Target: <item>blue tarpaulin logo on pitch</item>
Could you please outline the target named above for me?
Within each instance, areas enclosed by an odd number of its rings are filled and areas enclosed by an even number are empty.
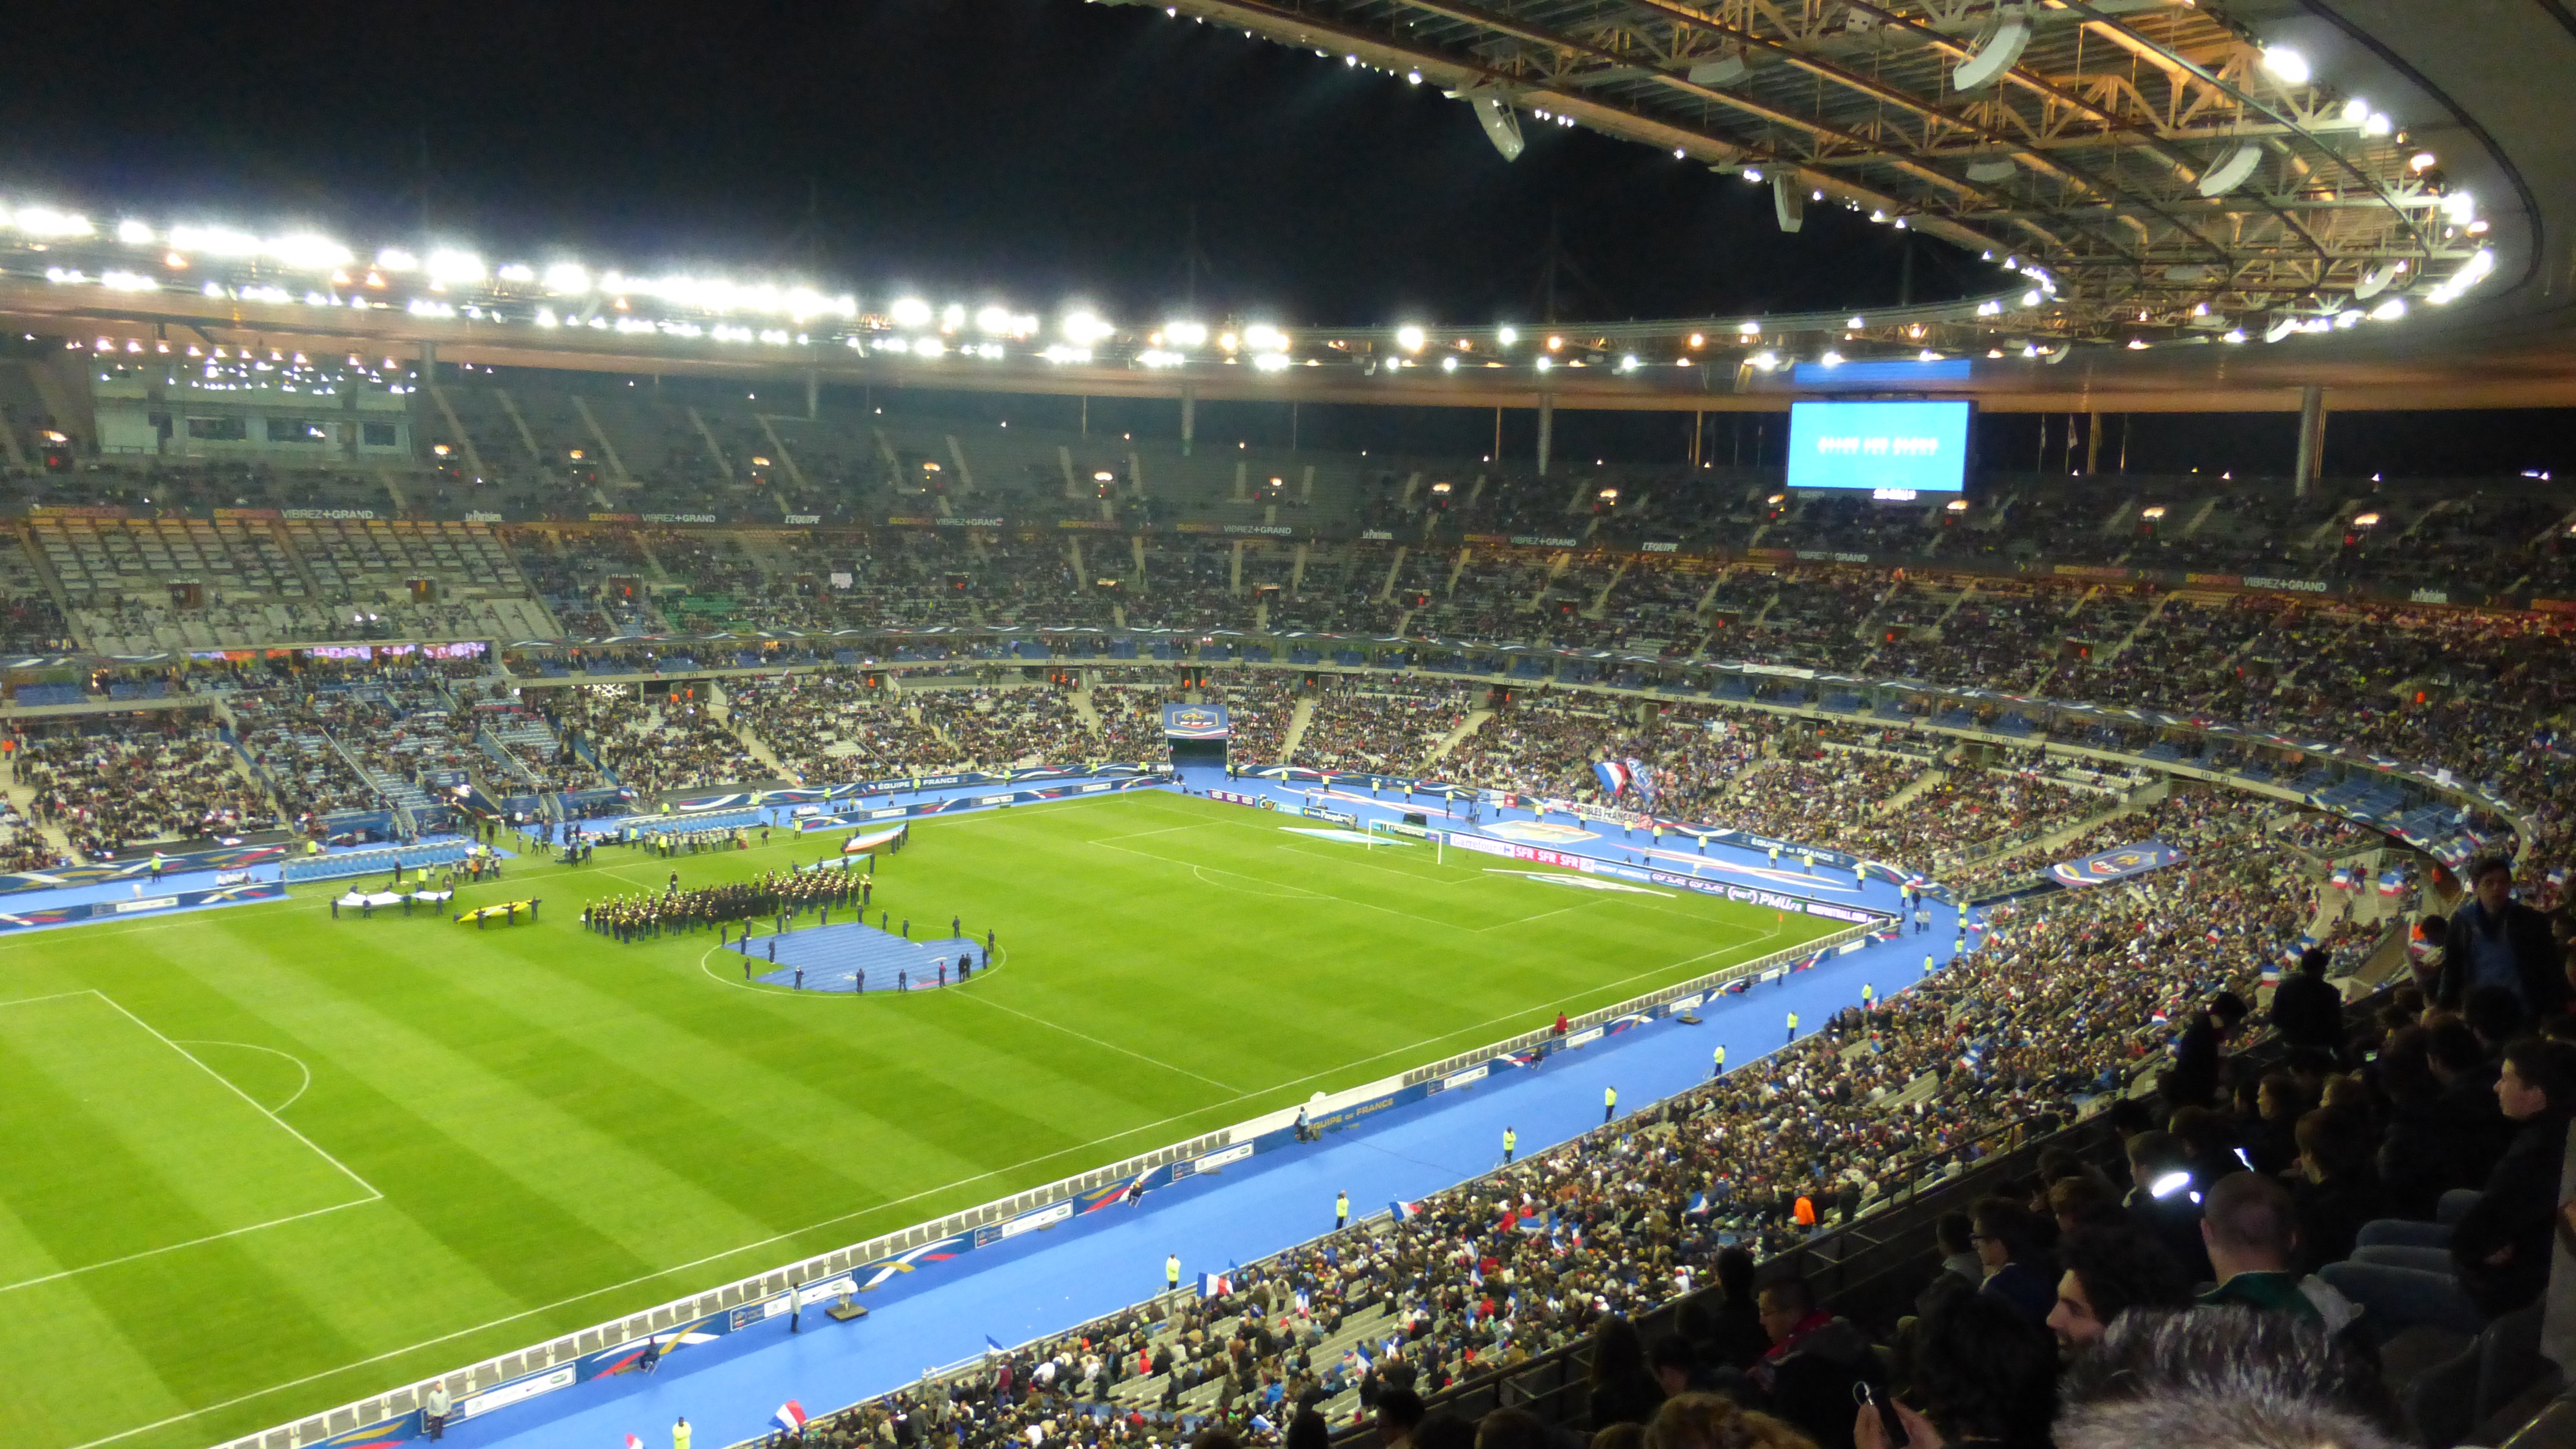
[[[2120,880],[2179,862],[2184,852],[2161,841],[2150,841],[2119,847],[2076,860],[2051,866],[2052,877],[2065,886],[2087,886]]]
[[[1228,738],[1230,733],[1227,710],[1221,706],[1177,704],[1163,706],[1163,723],[1166,739],[1201,740],[1220,740]]]

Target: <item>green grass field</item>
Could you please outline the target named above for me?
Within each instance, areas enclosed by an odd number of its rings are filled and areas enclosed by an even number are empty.
[[[578,927],[583,899],[658,886],[670,867],[623,850],[581,870],[541,865],[459,895],[463,905],[542,895],[545,924],[479,931],[432,917],[331,920],[320,884],[285,902],[0,939],[0,1341],[11,1369],[0,1402],[0,1443],[20,1449],[89,1445],[200,1446],[1422,1062],[1829,932],[1834,925],[1694,896],[1579,892],[1496,871],[1493,858],[1334,842],[1288,833],[1289,818],[1154,792],[930,820],[879,871],[877,905],[999,933],[1005,964],[963,990],[852,998],[747,987],[701,935],[621,948]],[[768,849],[680,860],[684,884],[707,884],[818,855],[839,838],[778,836]]]

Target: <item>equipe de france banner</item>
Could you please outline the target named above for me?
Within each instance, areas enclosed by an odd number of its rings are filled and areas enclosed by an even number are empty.
[[[2050,873],[2061,885],[2072,887],[2090,886],[2124,879],[2176,863],[2183,859],[2182,851],[2161,841],[2152,840],[2100,852],[2077,860],[2052,865]]]

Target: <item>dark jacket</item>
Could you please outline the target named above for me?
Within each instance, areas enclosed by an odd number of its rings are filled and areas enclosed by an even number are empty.
[[[1770,1346],[1769,1337],[1762,1325],[1756,1303],[1748,1296],[1740,1302],[1730,1298],[1712,1311],[1711,1337],[1702,1345],[1707,1361],[1739,1370],[1759,1358]]]
[[[2560,954],[2543,913],[2518,901],[2506,905],[2500,929],[2512,949],[2528,1009],[2536,1017],[2545,1017],[2566,1010],[2569,992]],[[2446,1008],[2459,1008],[2466,994],[2473,953],[2471,934],[2484,916],[2483,908],[2472,900],[2449,917],[2441,967],[2436,978],[2435,1003]]]
[[[2441,1193],[2456,1184],[2457,1130],[2445,1099],[2437,1095],[2396,1102],[2377,1154],[2378,1174],[2390,1215],[2413,1220],[2433,1221]]]
[[[1641,1374],[1633,1379],[1618,1380],[1592,1387],[1589,1394],[1590,1426],[1597,1431],[1618,1423],[1647,1424],[1653,1420],[1664,1399],[1661,1384],[1650,1375]]]
[[[2545,1111],[2523,1122],[2510,1147],[2495,1165],[2477,1202],[2455,1224],[2450,1248],[2464,1287],[2481,1310],[2493,1317],[2521,1307],[2537,1298],[2549,1275],[2560,1182],[2568,1132],[2568,1116]],[[2510,1258],[2500,1266],[2486,1260],[2509,1246]]]
[[[2300,1274],[2311,1273],[2325,1264],[2350,1257],[2361,1225],[2369,1221],[2389,1216],[2389,1200],[2375,1172],[2365,1167],[2357,1172],[2320,1183],[2300,1181],[2293,1190],[2294,1213],[2298,1234],[2296,1265]]]
[[[1835,1318],[1801,1338],[1790,1352],[1768,1363],[1769,1411],[1798,1428],[1822,1449],[1852,1449],[1855,1406],[1852,1390],[1854,1383],[1879,1380],[1877,1363],[1867,1336],[1846,1319]]]
[[[1978,1291],[2010,1305],[2034,1326],[2043,1325],[2054,1307],[2056,1298],[2055,1279],[2034,1268],[2016,1261],[2009,1263],[1985,1279]]]
[[[2173,1106],[2208,1105],[2215,1094],[2219,1083],[2222,1042],[2205,1013],[2184,1031],[2176,1044],[2174,1062],[2161,1087]]]
[[[2292,1047],[2310,1046],[2339,1052],[2344,1045],[2343,1006],[2340,992],[2321,975],[2298,970],[2283,980],[2275,990],[2269,1016],[2277,1034]]]

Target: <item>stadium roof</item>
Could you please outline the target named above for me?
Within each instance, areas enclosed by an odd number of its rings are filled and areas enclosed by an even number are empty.
[[[794,282],[740,286],[712,280],[490,266],[461,250],[373,268],[328,238],[87,222],[26,205],[0,215],[0,317],[59,336],[203,336],[382,353],[432,342],[453,362],[755,377],[811,372],[826,381],[1028,392],[1497,406],[1774,410],[1792,394],[1853,388],[1970,395],[2000,410],[2194,411],[2295,408],[2304,385],[2330,387],[2337,408],[2576,404],[2576,343],[2566,282],[2576,163],[2562,144],[2564,80],[2576,74],[2576,16],[2548,3],[2461,9],[2384,0],[2045,1],[2029,6],[1942,0],[1724,0],[1169,0],[1173,23],[1215,23],[1458,96],[1507,156],[1527,125],[1585,125],[1771,189],[1782,226],[1834,205],[1976,250],[1995,266],[1990,290],[1954,303],[1795,315],[1458,327],[1393,319],[1346,327],[1264,325],[1261,318],[1056,319]]]

